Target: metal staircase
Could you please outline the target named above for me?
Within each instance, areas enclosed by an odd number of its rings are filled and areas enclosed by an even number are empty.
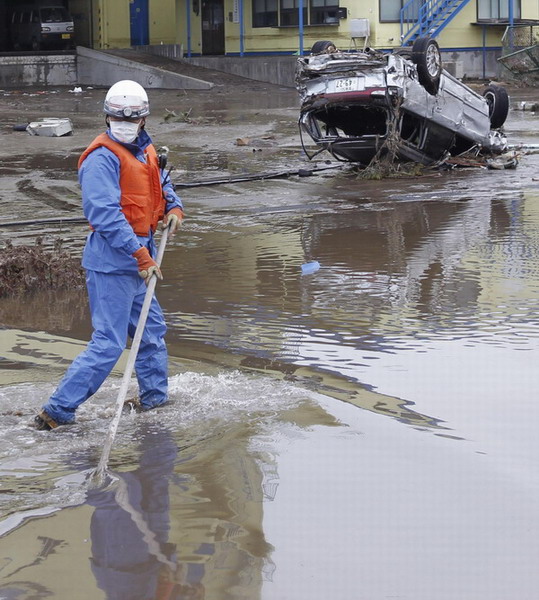
[[[400,12],[401,32],[401,42],[403,46],[413,44],[416,38],[421,37],[437,37],[439,34],[458,13],[468,4],[470,0],[409,0],[404,5]]]

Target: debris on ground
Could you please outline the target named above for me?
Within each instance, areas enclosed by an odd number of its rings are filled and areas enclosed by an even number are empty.
[[[30,122],[26,128],[26,131],[32,135],[48,137],[60,137],[70,135],[73,133],[73,126],[71,120],[68,118],[43,118],[38,121]]]
[[[426,167],[418,163],[408,162],[410,163],[396,163],[389,160],[381,160],[371,164],[366,168],[358,171],[358,178],[369,180],[379,180],[389,178],[394,178],[417,177],[423,175],[426,170],[432,171],[432,168]]]
[[[46,250],[43,244],[43,238],[37,237],[34,246],[23,245],[15,247],[10,241],[6,241],[4,247],[0,249],[0,296],[19,295],[28,292],[50,288],[55,290],[64,288],[79,289],[85,286],[85,275],[80,263],[80,259],[73,258],[66,250],[62,249],[62,242],[60,238],[56,240],[51,250]]]
[[[21,124],[17,124],[13,126],[13,131],[26,131],[29,123],[27,122],[28,123]]]
[[[449,157],[444,163],[451,168],[459,167],[457,168],[483,168],[487,165],[485,159],[474,154],[470,155],[465,154],[453,157]]]
[[[539,152],[539,144],[531,144],[520,143],[514,144],[508,147],[508,150],[515,150],[519,152],[519,155],[523,155],[538,154]]]
[[[515,151],[511,151],[503,154],[499,156],[494,158],[490,158],[486,160],[486,164],[488,169],[504,170],[505,169],[514,169],[518,166],[519,160],[519,154]]]
[[[176,111],[167,109],[165,107],[165,114],[162,120],[166,123],[174,122],[187,123],[191,123],[192,121],[190,117],[193,108],[189,108],[189,110],[178,113]]]
[[[537,102],[522,101],[512,105],[512,109],[515,110],[526,111],[534,113],[539,112],[539,103]]]
[[[379,180],[387,178],[416,177],[442,170],[461,169],[486,169],[495,170],[516,169],[518,165],[523,152],[512,150],[499,155],[487,156],[479,155],[475,152],[467,153],[457,156],[450,156],[436,165],[426,166],[418,163],[408,162],[395,162],[392,158],[392,154],[388,151],[380,156],[375,157],[368,166],[357,171],[358,178],[370,180]]]
[[[467,154],[448,158],[444,163],[450,167],[469,168],[484,168],[501,170],[506,169],[515,169],[518,165],[522,153],[512,150],[499,155],[490,157]]]
[[[275,136],[270,135],[259,138],[254,138],[246,137],[236,138],[235,143],[236,146],[247,146],[266,147],[270,147],[276,144],[275,140]]]

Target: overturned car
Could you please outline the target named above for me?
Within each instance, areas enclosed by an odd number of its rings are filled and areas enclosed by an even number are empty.
[[[316,41],[310,55],[297,59],[296,86],[301,98],[299,125],[303,148],[310,158],[327,149],[336,159],[368,165],[376,157],[388,156],[400,160],[432,165],[449,157],[473,151],[489,154],[501,154],[506,148],[506,139],[501,129],[508,115],[509,99],[503,86],[488,85],[481,96],[443,69],[440,51],[437,42],[430,38],[418,38],[411,48],[401,48],[389,54],[370,49],[339,52],[331,41]],[[305,143],[305,133],[316,143],[317,152],[309,152]]]

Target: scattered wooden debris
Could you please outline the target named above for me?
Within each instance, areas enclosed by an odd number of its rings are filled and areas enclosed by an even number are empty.
[[[21,245],[16,247],[8,240],[0,251],[0,296],[17,295],[46,288],[59,289],[66,288],[79,289],[85,286],[85,275],[79,260],[72,257],[66,250],[62,249],[62,239],[56,239],[53,250],[46,250],[43,245],[43,239],[38,236],[34,246]]]
[[[189,123],[193,122],[190,116],[193,108],[189,108],[189,110],[178,113],[176,111],[165,108],[165,114],[163,118],[164,122],[167,123],[172,122]]]
[[[241,137],[236,139],[235,145],[240,146],[272,147],[276,144],[275,140],[275,136],[271,135],[267,135],[260,138]]]

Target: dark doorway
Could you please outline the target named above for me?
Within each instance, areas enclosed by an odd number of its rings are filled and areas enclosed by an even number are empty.
[[[148,0],[130,0],[130,27],[131,45],[136,46],[149,45],[149,17]]]
[[[10,19],[12,10],[12,6],[6,2],[0,2],[0,51],[11,50],[12,48],[12,43],[10,31]]]
[[[225,53],[224,9],[224,0],[202,0],[202,55],[221,55]]]
[[[70,6],[69,0],[54,0],[47,2],[43,2],[39,0],[0,0],[0,52],[10,52],[14,51],[14,46],[11,32],[12,28],[11,25],[12,15],[15,10],[20,9],[22,5],[30,8],[45,4],[51,6],[64,6],[69,12]],[[79,41],[78,36],[76,17],[83,16],[87,13],[86,19],[90,18],[91,11],[85,6],[84,11],[79,15],[71,14],[75,22],[75,39],[77,44],[84,45],[84,41]]]

